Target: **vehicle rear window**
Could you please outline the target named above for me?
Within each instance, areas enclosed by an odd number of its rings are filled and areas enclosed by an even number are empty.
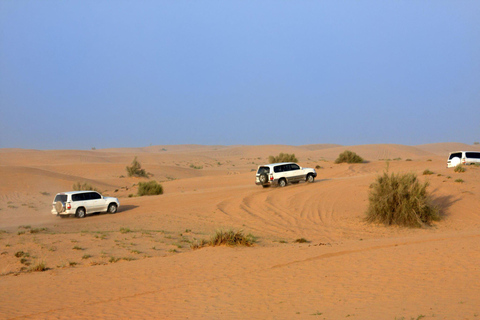
[[[462,153],[452,153],[449,158],[449,160],[453,159],[455,157],[461,158],[462,157]]]
[[[268,173],[266,174],[270,173],[270,168],[268,167],[259,167],[258,171],[257,173],[259,174]]]
[[[58,201],[62,202],[66,202],[67,200],[67,195],[63,194],[57,194],[54,200],[54,202],[58,202]]]
[[[480,152],[466,152],[466,158],[480,159]]]

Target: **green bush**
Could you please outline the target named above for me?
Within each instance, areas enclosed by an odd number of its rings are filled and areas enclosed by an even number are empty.
[[[347,150],[346,149],[343,153],[339,154],[338,158],[335,161],[336,164],[343,163],[361,163],[365,160],[363,158],[358,155],[354,152]]]
[[[456,166],[454,170],[454,172],[458,173],[462,173],[466,171],[466,169],[460,164]]]
[[[426,224],[439,220],[438,208],[431,204],[427,192],[428,182],[422,184],[418,181],[416,175],[412,173],[402,174],[389,174],[385,171],[371,186],[371,190],[369,196],[369,206],[367,210],[367,221],[383,223],[387,225],[396,225],[410,227],[421,227]]]
[[[235,231],[231,230],[227,231],[218,230],[214,236],[213,235],[209,243],[210,246],[221,246],[219,245],[236,246],[240,245],[243,246],[252,246],[255,241],[254,237],[251,235],[244,236],[243,231]]]
[[[129,168],[129,166],[126,167],[126,169],[129,177],[135,176],[133,177],[148,177],[148,175],[145,170],[141,168],[141,164],[137,161],[137,157],[136,156],[132,162],[132,164]]]
[[[140,196],[149,195],[158,195],[163,194],[163,188],[161,184],[154,180],[150,180],[152,181],[144,182],[139,182],[138,186],[138,190],[137,194]]]
[[[268,158],[269,163],[273,163],[290,162],[298,162],[298,160],[295,155],[296,154],[281,153],[277,156],[269,156],[269,160]]]
[[[426,169],[423,171],[423,175],[431,175],[435,173],[429,170],[430,169]]]
[[[100,192],[99,190],[94,187],[90,184],[85,182],[84,183],[76,182],[72,187],[74,191],[88,191],[88,190]]]

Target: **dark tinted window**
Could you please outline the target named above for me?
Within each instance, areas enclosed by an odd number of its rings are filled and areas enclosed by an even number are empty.
[[[460,153],[452,153],[449,158],[449,160],[453,159],[455,157],[461,158],[462,156],[462,154]]]
[[[270,168],[268,167],[261,167],[259,168],[257,173],[259,174],[268,173],[266,174],[270,173]]]
[[[88,193],[89,199],[93,200],[100,199],[101,199],[101,195],[95,192],[90,192],[92,193]]]
[[[278,173],[279,172],[289,171],[288,170],[288,166],[284,165],[278,165],[280,166],[275,166],[274,168],[274,172]]]
[[[466,152],[466,158],[480,159],[480,152]]]
[[[82,194],[73,194],[72,197],[72,201],[84,201],[85,199],[85,194],[81,193]]]
[[[54,202],[58,202],[58,201],[62,202],[66,202],[67,200],[67,195],[63,194],[60,194],[56,195],[56,196],[54,200]]]
[[[290,164],[290,169],[293,170],[300,170],[300,167],[296,164]]]

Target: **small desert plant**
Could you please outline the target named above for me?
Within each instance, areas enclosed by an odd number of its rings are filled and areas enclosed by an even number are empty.
[[[71,249],[76,250],[81,250],[79,251],[84,250],[84,248],[77,246],[75,246]]]
[[[129,233],[133,231],[129,228],[121,227],[120,229],[120,233],[124,234],[125,233]]]
[[[363,158],[358,155],[354,152],[347,150],[346,149],[343,153],[339,154],[338,158],[335,161],[336,164],[343,163],[361,163],[365,160]]]
[[[135,176],[133,177],[148,177],[148,175],[145,170],[141,168],[141,164],[137,161],[137,157],[136,156],[132,162],[132,164],[129,168],[129,166],[126,167],[126,169],[129,177]]]
[[[46,271],[47,269],[46,265],[44,261],[43,261],[41,262],[40,262],[35,265],[34,265],[27,270],[30,272],[37,272]]]
[[[316,165],[315,169],[316,168],[317,169],[321,169],[324,168],[319,165]]]
[[[412,173],[402,174],[389,174],[385,171],[371,186],[371,190],[369,196],[369,206],[367,210],[367,216],[366,220],[370,222],[379,222],[388,225],[397,225],[411,227],[421,227],[425,224],[439,220],[438,209],[431,204],[427,192],[428,182],[421,184],[417,179],[416,175]]]
[[[456,179],[455,182],[459,183],[463,183],[465,181],[462,179]]]
[[[238,231],[229,230],[227,231],[218,230],[215,234],[210,240],[209,245],[214,246],[226,245],[229,246],[235,246],[239,245],[246,246],[252,246],[255,241],[254,237],[250,234],[246,236],[244,235],[242,230]]]
[[[431,175],[435,173],[433,172],[428,169],[427,169],[423,171],[423,175]]]
[[[115,263],[119,261],[120,259],[121,258],[117,258],[112,256],[111,258],[110,256],[109,262],[111,263]]]
[[[298,239],[297,239],[293,242],[298,243],[306,243],[309,241],[304,238],[300,238]]]
[[[270,164],[271,163],[290,162],[298,162],[298,160],[295,155],[296,154],[281,153],[277,156],[269,156],[268,160]]]
[[[472,144],[477,145],[479,145],[480,143],[480,142],[475,142]]]
[[[465,167],[460,164],[456,166],[454,170],[454,172],[458,173],[462,173],[466,171]]]
[[[50,194],[51,193],[47,192],[43,191],[45,192],[41,192],[39,193],[45,196],[49,196]]]
[[[140,182],[138,186],[138,190],[137,194],[140,196],[149,195],[158,195],[163,194],[163,188],[161,184],[154,180],[150,180],[152,181],[144,182]]]
[[[412,161],[412,159],[409,159],[409,158],[404,161]]]
[[[203,169],[203,166],[199,166],[201,165],[197,166],[193,164],[190,164],[190,168],[195,169]]]
[[[90,258],[93,256],[89,254],[86,254],[82,256],[82,260],[83,259],[85,260]]]
[[[99,190],[94,187],[90,184],[85,182],[84,183],[76,182],[77,183],[73,184],[72,189],[75,191],[90,190],[99,192]]]

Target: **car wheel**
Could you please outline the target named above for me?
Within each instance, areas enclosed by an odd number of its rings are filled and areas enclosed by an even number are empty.
[[[268,178],[267,174],[264,173],[259,176],[259,180],[261,184],[266,184],[268,180]]]
[[[113,203],[109,205],[108,208],[108,213],[113,214],[115,214],[117,211],[117,205]]]
[[[86,215],[85,209],[82,207],[83,208],[78,208],[76,211],[75,217],[76,216],[78,218],[84,218]]]
[[[283,178],[279,180],[279,186],[281,187],[285,187],[287,183],[285,179],[284,180]]]
[[[65,206],[64,205],[61,201],[57,201],[55,204],[55,209],[57,213],[60,213],[64,211],[65,210]]]
[[[312,183],[314,182],[314,176],[310,174],[307,176],[307,182]]]

